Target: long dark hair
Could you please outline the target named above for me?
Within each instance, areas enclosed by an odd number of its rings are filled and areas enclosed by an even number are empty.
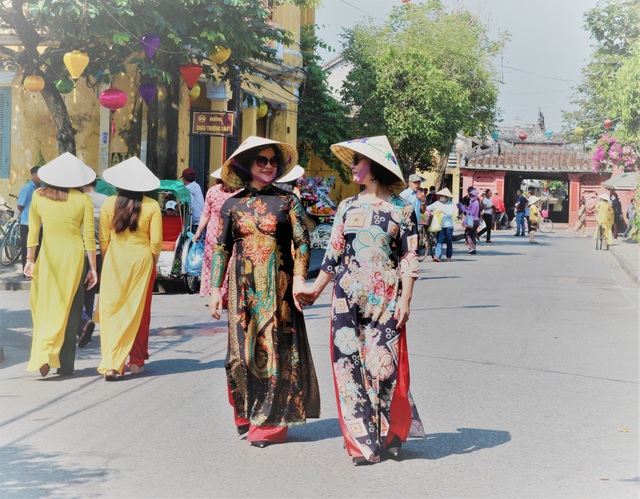
[[[114,217],[112,226],[116,233],[122,232],[128,229],[132,232],[136,231],[138,227],[138,222],[142,203],[143,193],[118,189],[114,212]]]
[[[279,178],[283,173],[285,168],[282,151],[276,144],[269,144],[259,148],[253,148],[237,155],[232,161],[231,167],[236,174],[242,181],[244,183],[248,185],[253,179],[251,172],[252,162],[256,156],[260,155],[260,152],[271,147],[275,151],[274,156],[278,158],[278,168],[275,179]]]
[[[390,186],[399,181],[398,177],[387,169],[369,158],[370,164],[370,170],[371,178],[376,181],[380,184],[386,186]]]

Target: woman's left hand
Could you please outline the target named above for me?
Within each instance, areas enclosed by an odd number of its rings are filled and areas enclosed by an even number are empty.
[[[84,283],[86,285],[86,289],[89,290],[93,288],[97,285],[98,280],[97,271],[95,270],[90,270],[87,274]]]
[[[394,315],[394,317],[397,321],[397,328],[400,329],[406,324],[409,319],[410,309],[410,305],[409,300],[401,296],[398,301]]]

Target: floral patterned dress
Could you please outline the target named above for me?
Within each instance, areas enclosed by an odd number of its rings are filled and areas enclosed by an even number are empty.
[[[211,264],[212,256],[217,237],[220,227],[220,213],[223,205],[226,200],[235,194],[235,192],[225,192],[222,188],[222,184],[216,184],[207,191],[203,210],[202,217],[209,217],[206,229],[201,279],[200,296],[203,297],[209,294],[210,290],[211,270]],[[228,283],[225,278],[221,291],[223,300],[227,300]]]
[[[329,245],[321,269],[335,275],[331,320],[331,350],[335,385],[341,426],[347,450],[352,457],[363,457],[372,462],[378,462],[386,440],[397,436],[404,442],[408,436],[424,438],[424,429],[409,390],[409,371],[405,326],[398,330],[397,321],[393,317],[401,290],[402,275],[418,277],[418,262],[416,252],[418,236],[415,215],[412,205],[395,195],[375,204],[362,201],[359,195],[342,201],[335,217]]]
[[[291,426],[305,423],[307,417],[319,417],[320,401],[317,380],[308,342],[303,315],[295,308],[292,292],[293,275],[306,277],[310,256],[309,236],[304,221],[304,211],[299,198],[274,186],[268,186],[259,191],[249,187],[230,198],[224,203],[221,214],[222,226],[212,257],[212,286],[221,287],[228,263],[229,267],[229,344],[225,366],[229,390],[237,417],[249,419],[256,426]]]

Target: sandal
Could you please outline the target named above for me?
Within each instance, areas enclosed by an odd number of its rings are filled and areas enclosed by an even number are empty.
[[[116,371],[112,369],[105,372],[104,377],[105,381],[116,381],[118,376]]]
[[[39,369],[39,371],[42,377],[46,377],[50,370],[50,366],[47,362],[46,364],[43,364]]]

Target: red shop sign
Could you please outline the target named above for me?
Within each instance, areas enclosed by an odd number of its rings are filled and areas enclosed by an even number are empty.
[[[192,111],[191,133],[200,135],[219,136],[232,136],[233,132],[235,116],[235,112],[215,111]]]

